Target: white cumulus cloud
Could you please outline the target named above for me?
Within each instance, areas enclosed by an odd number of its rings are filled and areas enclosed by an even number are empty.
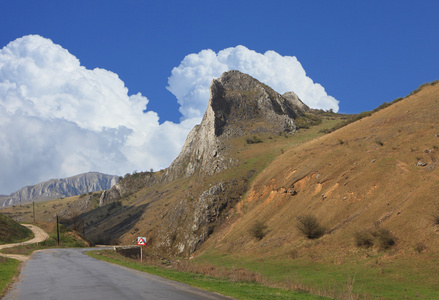
[[[160,125],[157,113],[146,110],[149,100],[140,93],[130,94],[124,83],[115,73],[102,69],[86,69],[75,56],[50,40],[38,35],[28,35],[11,42],[0,50],[0,194],[11,193],[26,185],[34,184],[53,178],[60,178],[91,171],[122,175],[128,172],[162,168],[167,167],[178,154],[188,133],[202,119],[209,97],[209,86],[212,79],[220,76],[225,70],[236,69],[249,74],[272,87],[278,92],[295,91],[310,107],[338,110],[338,101],[326,94],[323,88],[307,77],[302,67],[295,57],[282,56],[271,50],[261,55],[242,46],[225,49],[217,53],[211,50],[204,50],[199,53],[186,56],[178,67],[174,68],[168,82],[168,88],[177,98],[183,118],[178,124],[167,121]]]
[[[296,57],[288,56],[283,56],[273,51],[268,51],[263,54],[250,50],[242,45],[222,50],[216,53],[212,50],[203,50],[197,54],[190,54],[185,57],[179,66],[174,68],[168,80],[168,89],[177,97],[183,119],[189,118],[200,117],[204,114],[209,97],[209,87],[212,79],[217,78],[224,72],[230,70],[237,70],[250,75],[281,93],[292,91],[296,93],[304,103],[313,108],[338,111],[338,101],[333,96],[328,96],[323,87],[307,76],[305,71]]]
[[[0,50],[0,193],[10,193],[26,185],[34,184],[52,178],[65,177],[89,171],[96,171],[121,175],[134,170],[157,169],[168,166],[178,154],[187,134],[194,125],[194,120],[188,120],[179,124],[168,122],[159,125],[157,113],[150,111],[144,113],[149,100],[139,93],[130,95],[122,80],[115,73],[102,69],[89,70],[82,66],[77,58],[61,47],[50,40],[37,35],[28,35],[13,41]]]

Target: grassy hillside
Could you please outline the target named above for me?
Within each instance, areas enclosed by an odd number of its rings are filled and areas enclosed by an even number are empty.
[[[419,294],[427,298],[439,296],[439,281],[436,275],[439,271],[439,201],[436,195],[439,191],[439,136],[439,85],[426,85],[422,89],[391,106],[329,134],[292,148],[276,159],[253,181],[245,197],[234,209],[233,217],[204,244],[199,259],[213,261],[221,265],[232,264],[282,277],[294,275],[311,284],[331,281],[345,281],[348,277],[355,278],[359,290],[365,291],[370,295],[378,295],[390,298],[407,296],[411,298]],[[314,217],[314,224],[324,228],[323,236],[309,238],[301,232],[299,224],[309,216]],[[263,235],[255,235],[254,229],[259,228]]]
[[[24,241],[33,238],[33,234],[31,230],[19,224],[9,217],[3,214],[0,214],[0,244],[14,243]]]

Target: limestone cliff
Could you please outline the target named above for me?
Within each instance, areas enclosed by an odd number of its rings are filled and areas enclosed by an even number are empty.
[[[248,75],[237,71],[227,71],[218,79],[214,79],[210,87],[210,97],[206,111],[200,125],[195,126],[188,136],[180,154],[167,170],[165,177],[167,182],[182,176],[192,176],[197,170],[208,175],[212,175],[233,165],[236,161],[227,154],[226,140],[233,137],[260,132],[268,132],[293,134],[296,129],[294,122],[295,118],[302,115],[308,108],[292,91],[282,96],[269,87]]]

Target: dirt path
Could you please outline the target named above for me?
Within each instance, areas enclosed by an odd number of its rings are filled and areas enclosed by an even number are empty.
[[[34,238],[25,242],[17,243],[0,245],[0,250],[17,246],[22,245],[38,243],[46,240],[49,236],[44,230],[34,225],[28,224],[22,224],[22,225],[27,227],[32,230],[34,234]],[[7,254],[0,253],[0,256],[16,259],[21,261],[25,261],[30,257],[25,255]]]

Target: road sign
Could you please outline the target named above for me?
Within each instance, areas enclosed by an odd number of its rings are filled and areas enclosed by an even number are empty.
[[[137,240],[137,245],[144,246],[146,245],[146,237],[138,237]]]

